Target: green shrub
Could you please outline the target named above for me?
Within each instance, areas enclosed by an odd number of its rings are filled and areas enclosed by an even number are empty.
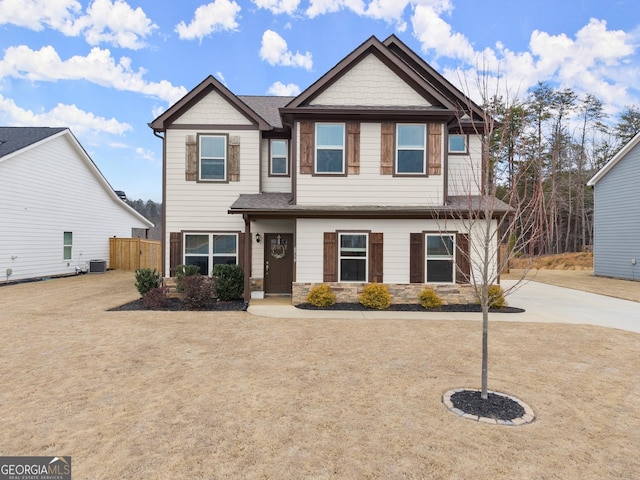
[[[214,297],[214,288],[212,279],[210,277],[203,275],[189,275],[182,278],[183,294],[183,303],[186,308],[190,310],[201,310],[206,308],[212,301]]]
[[[180,293],[184,293],[183,280],[184,278],[190,276],[200,275],[200,271],[199,266],[195,265],[187,264],[182,264],[177,267],[176,274],[176,291]]]
[[[160,287],[162,283],[162,278],[161,274],[154,269],[144,268],[146,269],[137,269],[135,272],[135,277],[136,281],[135,285],[137,289],[141,296],[143,296],[151,290]]]
[[[436,291],[431,288],[427,287],[419,294],[418,298],[421,305],[423,307],[426,309],[435,309],[440,307],[443,305],[443,301],[437,293]]]
[[[150,290],[142,296],[142,300],[143,304],[147,309],[156,310],[162,309],[166,307],[168,303],[167,293],[169,289],[165,286],[160,286]]]
[[[373,283],[365,286],[359,297],[360,304],[367,308],[371,308],[381,310],[388,308],[391,304],[391,295],[389,294],[387,286],[383,284]]]
[[[214,266],[212,273],[214,281],[215,296],[220,300],[225,301],[242,299],[244,291],[244,274],[241,266],[234,264],[219,264]]]
[[[312,288],[309,292],[307,296],[307,300],[312,306],[319,307],[328,307],[334,305],[336,302],[336,297],[328,285],[323,284]]]
[[[489,302],[489,308],[502,308],[508,306],[504,295],[504,291],[501,286],[497,285],[491,285],[488,290]]]

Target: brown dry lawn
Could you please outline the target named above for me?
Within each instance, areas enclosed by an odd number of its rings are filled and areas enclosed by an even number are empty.
[[[305,479],[471,479],[640,479],[640,376],[640,334],[592,326],[494,322],[490,334],[490,388],[517,396],[533,408],[538,418],[531,424],[518,427],[489,426],[457,417],[441,404],[442,393],[454,387],[479,387],[481,323],[473,321],[404,320],[392,316],[387,320],[281,320],[240,313],[106,312],[110,308],[137,298],[132,273],[112,272],[0,288],[0,324],[3,330],[0,363],[0,455],[72,455],[74,479]]]

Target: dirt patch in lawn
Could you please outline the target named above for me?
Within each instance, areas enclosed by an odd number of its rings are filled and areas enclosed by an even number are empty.
[[[637,374],[640,334],[594,326],[497,322],[490,325],[489,389],[515,395],[533,408],[537,420],[521,428],[489,426],[453,415],[442,403],[442,395],[452,387],[479,387],[481,322],[474,321],[402,320],[399,313],[384,320],[278,319],[257,317],[245,312],[162,312],[106,310],[137,298],[132,273],[112,272],[0,288],[0,322],[3,334],[0,361],[2,427],[0,431],[0,451],[4,455],[72,455],[74,479],[205,478],[334,478],[472,478],[480,472],[489,479],[639,478],[640,470],[640,378]]]

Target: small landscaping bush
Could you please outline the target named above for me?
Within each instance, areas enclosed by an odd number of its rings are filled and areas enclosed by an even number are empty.
[[[207,308],[214,298],[214,288],[212,279],[204,275],[189,275],[182,278],[183,296],[183,303],[186,308],[190,310],[201,310]]]
[[[373,283],[365,286],[359,297],[360,304],[367,308],[371,308],[381,310],[389,308],[391,304],[391,295],[389,294],[387,286],[383,284]]]
[[[142,301],[145,308],[153,310],[157,310],[164,309],[168,305],[168,301],[167,294],[169,289],[165,286],[160,286],[150,290],[142,296]]]
[[[162,283],[162,278],[161,274],[154,269],[144,268],[146,269],[137,269],[135,272],[135,277],[136,281],[135,285],[138,291],[142,297],[146,294],[153,289],[160,287]]]
[[[309,292],[307,296],[307,300],[312,306],[319,307],[327,307],[335,305],[336,301],[336,297],[328,285],[323,284],[312,288]]]
[[[434,289],[426,287],[419,295],[418,298],[421,306],[427,309],[434,309],[439,308],[443,305],[443,301]]]
[[[200,271],[199,266],[195,265],[187,264],[188,265],[182,264],[177,267],[176,274],[176,291],[180,293],[184,293],[184,289],[183,278],[191,276],[200,275]]]
[[[491,285],[488,292],[489,296],[489,308],[502,308],[508,306],[504,295],[504,291],[501,286],[497,285]]]
[[[214,288],[215,296],[220,300],[225,301],[241,299],[244,292],[244,274],[241,266],[234,264],[220,264],[214,266],[212,273],[214,281]]]

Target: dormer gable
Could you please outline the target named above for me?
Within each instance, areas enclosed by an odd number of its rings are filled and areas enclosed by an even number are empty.
[[[270,130],[272,126],[220,82],[210,75],[181,99],[149,124],[154,131],[164,131],[172,125],[190,123],[195,123],[190,119],[199,117],[198,111],[210,111],[214,107],[224,109],[225,123],[253,125],[260,130]]]

